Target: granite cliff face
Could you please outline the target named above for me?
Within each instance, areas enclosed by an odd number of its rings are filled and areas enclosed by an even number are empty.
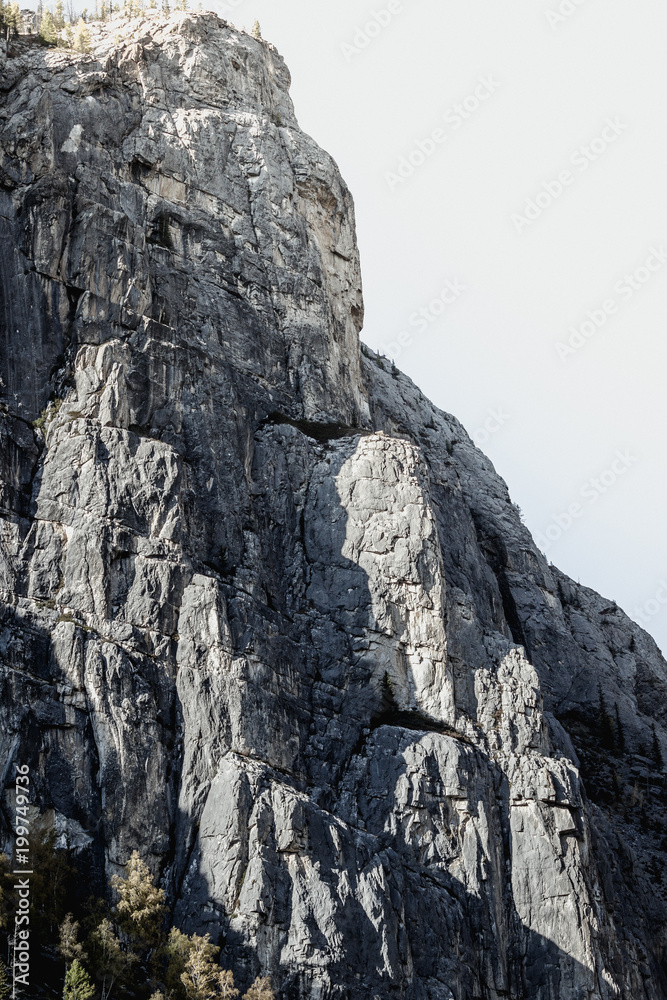
[[[11,767],[16,760],[31,764],[39,809],[99,885],[138,847],[167,887],[179,927],[212,934],[242,987],[259,972],[270,972],[283,997],[563,1000],[667,998],[664,783],[656,748],[667,755],[667,667],[653,641],[615,605],[566,578],[538,552],[501,480],[455,419],[434,408],[402,374],[359,344],[363,310],[352,201],[332,159],[299,130],[288,94],[289,74],[276,51],[209,14],[176,14],[94,26],[88,56],[16,43],[0,50],[0,760],[4,774],[3,838],[9,841]],[[617,742],[603,745],[607,710]]]

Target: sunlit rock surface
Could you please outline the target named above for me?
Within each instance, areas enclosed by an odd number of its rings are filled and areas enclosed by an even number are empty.
[[[299,130],[288,94],[289,74],[276,50],[208,14],[181,13],[91,26],[92,52],[83,56],[19,42],[0,48],[0,758],[6,777],[14,760],[31,764],[38,804],[98,888],[137,847],[163,881],[181,928],[210,933],[242,988],[259,972],[269,973],[285,998],[409,998],[413,1000],[666,998],[665,787],[657,752],[666,754],[667,668],[654,643],[611,602],[565,578],[538,552],[496,472],[455,419],[435,409],[392,364],[359,347],[363,310],[352,200],[331,158]],[[9,843],[9,776],[2,831]]]

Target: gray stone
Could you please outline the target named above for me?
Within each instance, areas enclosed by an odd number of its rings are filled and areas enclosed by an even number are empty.
[[[455,419],[437,409],[391,364],[359,344],[363,308],[352,199],[331,158],[298,129],[289,95],[289,74],[277,51],[210,14],[181,12],[92,25],[90,55],[3,41],[0,68],[0,757],[6,784],[2,834],[8,844],[11,764],[30,763],[38,809],[101,885],[138,848],[164,883],[179,927],[212,935],[243,989],[257,973],[269,973],[285,998],[405,997],[413,1000],[667,998],[665,884],[667,788],[652,753],[653,733],[667,755],[667,667],[654,642],[615,605],[566,578],[538,552],[501,479]],[[626,744],[603,745],[619,718]]]

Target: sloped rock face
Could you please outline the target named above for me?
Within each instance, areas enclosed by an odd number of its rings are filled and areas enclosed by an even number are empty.
[[[658,757],[666,752],[667,668],[654,643],[613,604],[566,579],[537,551],[502,482],[456,420],[433,407],[404,376],[358,344],[363,312],[351,198],[330,158],[298,129],[288,94],[289,75],[276,51],[208,14],[173,14],[95,27],[89,56],[18,45],[0,53],[0,379],[0,758],[6,777],[15,761],[31,764],[38,805],[99,886],[138,847],[164,882],[180,927],[212,934],[242,987],[259,972],[269,972],[285,997],[571,1000],[666,997],[665,792]],[[9,790],[2,813],[8,842]]]

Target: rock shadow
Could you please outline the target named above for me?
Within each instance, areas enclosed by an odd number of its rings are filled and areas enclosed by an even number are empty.
[[[263,429],[257,440],[253,469],[258,558],[255,564],[258,590],[274,595],[274,607],[228,608],[233,658],[252,656],[267,669],[254,673],[264,687],[250,699],[261,715],[264,744],[254,722],[252,748],[222,747],[217,771],[195,811],[181,816],[182,825],[198,831],[178,879],[177,919],[187,930],[209,931],[222,948],[222,963],[232,967],[243,988],[259,972],[272,974],[283,997],[403,997],[434,1000],[509,997],[536,1000],[575,1000],[618,995],[598,982],[595,974],[551,941],[523,926],[514,903],[511,879],[512,849],[508,778],[498,765],[455,733],[449,721],[439,720],[407,701],[423,681],[409,676],[409,657],[387,627],[392,611],[378,616],[377,585],[359,561],[348,558],[351,518],[339,494],[341,476],[362,441],[358,436],[315,445],[293,427]],[[456,842],[461,821],[449,825],[441,818],[471,794],[465,783],[448,796],[433,746],[464,757],[469,778],[479,785],[479,800],[470,802],[467,822],[473,829],[482,805],[493,828],[487,853],[475,847],[476,889],[451,872],[470,845]],[[428,858],[422,840],[408,838],[398,822],[397,789],[409,780],[405,752],[428,743],[430,750],[412,793],[429,801],[418,809],[438,849]],[[276,658],[275,630],[294,643],[291,690],[281,687],[285,673]],[[271,748],[285,735],[285,718],[299,742],[287,769]],[[420,564],[426,593],[434,592],[427,559]],[[230,732],[229,706],[219,705],[221,731]],[[379,554],[390,552],[387,542],[379,533],[372,543]],[[404,670],[407,684],[397,699],[396,671]],[[392,620],[404,627],[403,607]],[[247,670],[242,683],[253,685],[252,671]]]

